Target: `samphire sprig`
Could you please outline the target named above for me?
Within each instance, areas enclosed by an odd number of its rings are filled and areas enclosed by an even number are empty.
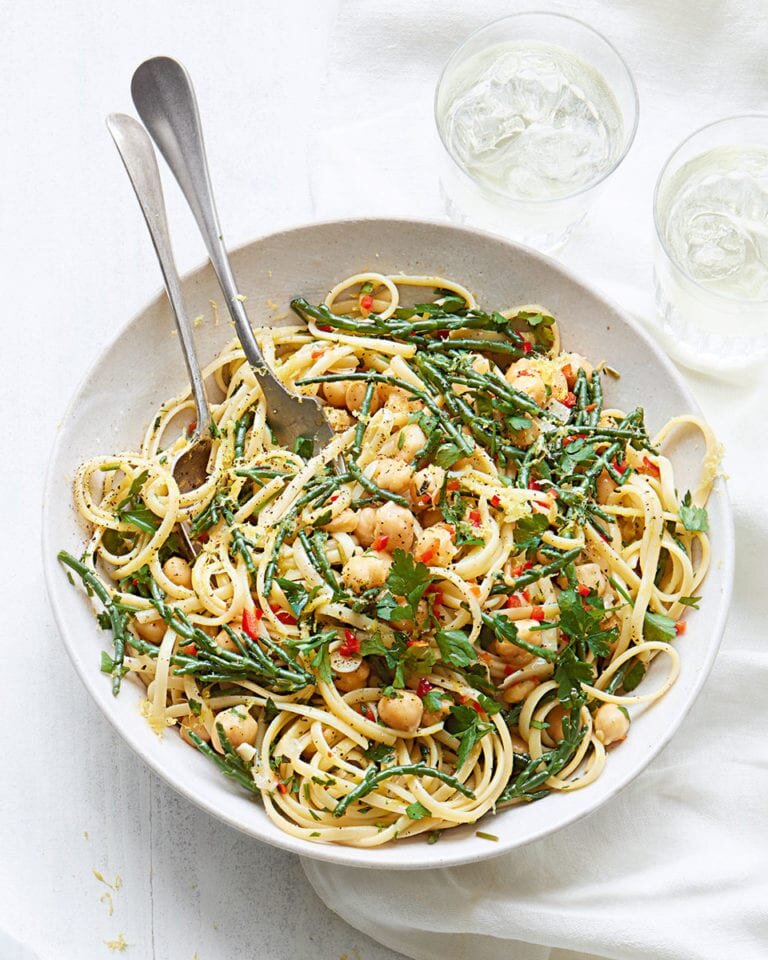
[[[296,386],[349,381],[360,381],[387,384],[404,390],[422,402],[436,420],[436,424],[459,448],[467,456],[472,453],[474,446],[472,439],[453,423],[436,401],[434,397],[428,393],[415,387],[411,383],[396,377],[371,371],[339,374],[330,374],[304,379],[297,381]]]
[[[275,659],[267,655],[258,642],[242,631],[225,624],[224,629],[238,648],[237,653],[223,649],[203,630],[191,623],[184,612],[166,603],[164,595],[153,579],[150,584],[153,604],[166,624],[188,644],[194,644],[197,652],[175,671],[177,675],[190,674],[205,682],[245,679],[254,680],[278,692],[299,690],[314,683],[314,677],[285,651],[265,634],[260,639],[274,655]]]
[[[586,732],[586,728],[578,726],[578,721],[566,715],[563,719],[564,739],[553,749],[545,752],[538,758],[526,760],[525,756],[517,755],[512,777],[497,801],[499,806],[513,801],[534,801],[542,798],[550,792],[544,787],[547,781],[561,772],[573,757]]]
[[[304,507],[310,504],[321,504],[340,486],[350,479],[350,474],[341,474],[329,477],[323,476],[310,483],[307,490],[286,512],[278,526],[270,557],[265,569],[263,592],[265,596],[269,597],[277,570],[280,550],[293,531],[299,514]]]
[[[339,801],[333,811],[334,817],[341,817],[352,803],[363,798],[373,791],[382,781],[395,776],[409,775],[439,779],[467,797],[474,799],[475,795],[473,791],[467,787],[454,776],[420,761],[419,763],[398,765],[377,769],[375,765],[368,768],[361,782]]]
[[[78,560],[66,551],[62,550],[57,555],[59,562],[73,570],[80,577],[87,592],[95,594],[101,603],[107,615],[113,638],[113,649],[112,666],[110,672],[112,679],[112,692],[115,697],[119,694],[122,680],[126,644],[133,639],[127,628],[130,612],[112,597],[108,588],[94,571],[84,563]]]
[[[261,684],[276,692],[292,692],[314,684],[314,676],[297,662],[289,653],[265,635],[261,640],[273,656],[268,655],[257,642],[242,631],[236,631],[226,624],[224,628],[238,647],[238,653],[224,650],[203,630],[191,623],[186,614],[167,603],[159,587],[144,568],[136,574],[149,588],[151,601],[166,624],[184,641],[183,648],[195,647],[195,653],[176,651],[170,657],[176,675],[193,675],[202,682],[221,682],[245,679]],[[113,655],[111,661],[112,690],[115,696],[119,693],[123,674],[126,646],[130,644],[138,653],[157,659],[159,648],[129,631],[128,624],[137,611],[123,601],[120,594],[113,594],[94,570],[62,550],[58,555],[59,561],[78,574],[88,592],[95,594],[102,603],[113,638]]]
[[[187,735],[201,753],[218,766],[223,774],[254,794],[260,795],[261,791],[251,775],[249,767],[236,752],[228,738],[221,724],[217,724],[216,728],[224,754],[220,755],[215,750],[191,729],[187,730]]]
[[[507,319],[497,312],[487,313],[476,308],[468,309],[456,298],[447,298],[443,304],[418,304],[413,307],[398,308],[389,319],[372,313],[367,319],[334,314],[325,304],[314,306],[305,299],[300,297],[291,301],[291,308],[306,322],[313,320],[319,325],[366,336],[384,336],[392,339],[414,343],[421,347],[434,346],[442,341],[431,338],[430,334],[446,335],[458,330],[483,330],[505,335],[508,339],[505,343],[505,352],[520,357],[526,354],[524,341],[513,325],[518,318],[525,321],[527,314]],[[452,349],[460,349],[460,340],[452,344]],[[470,349],[477,349],[473,343]]]

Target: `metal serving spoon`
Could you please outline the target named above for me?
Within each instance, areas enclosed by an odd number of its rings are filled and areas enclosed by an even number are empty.
[[[160,176],[152,144],[144,128],[132,117],[122,114],[109,114],[106,122],[129,177],[142,210],[158,259],[182,346],[195,404],[197,420],[188,446],[173,464],[172,472],[183,493],[200,485],[206,477],[211,445],[210,426],[211,418],[202,375],[195,351],[192,330],[186,311],[171,247]]]
[[[320,448],[335,436],[318,401],[309,397],[301,398],[287,390],[269,370],[254,336],[243,302],[240,298],[224,243],[213,196],[196,99],[190,78],[181,64],[169,57],[156,57],[141,64],[134,74],[131,87],[134,104],[146,128],[171,169],[189,205],[199,228],[247,359],[256,373],[268,405],[268,421],[279,443],[290,448],[298,436],[311,436]]]

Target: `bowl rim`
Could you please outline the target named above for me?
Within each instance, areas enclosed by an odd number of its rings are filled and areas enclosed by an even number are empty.
[[[712,639],[705,658],[698,662],[698,671],[687,696],[660,738],[611,788],[598,795],[589,807],[561,817],[527,835],[523,840],[484,845],[482,857],[469,845],[462,854],[461,847],[430,847],[430,862],[409,864],[404,844],[402,863],[376,862],[377,848],[370,848],[371,861],[360,863],[360,849],[337,844],[312,843],[282,832],[270,838],[253,829],[251,825],[217,808],[212,800],[195,793],[186,782],[177,780],[165,767],[146,753],[107,704],[97,693],[96,684],[103,676],[97,669],[85,670],[78,655],[78,635],[69,626],[60,600],[64,587],[56,547],[51,544],[49,518],[60,478],[54,470],[67,435],[64,428],[89,382],[119,338],[151,307],[166,296],[163,288],[119,326],[91,362],[77,384],[61,418],[49,456],[43,486],[41,539],[43,568],[47,596],[60,635],[73,668],[100,711],[136,755],[170,787],[213,817],[253,839],[314,860],[365,869],[435,869],[495,858],[543,838],[590,815],[627,786],[659,755],[685,719],[708,677],[720,647],[731,603],[734,578],[735,537],[733,512],[725,476],[718,476],[716,489],[723,511],[723,540],[718,555],[722,591],[715,620],[707,627]],[[562,264],[532,248],[484,230],[425,218],[390,217],[355,217],[305,222],[262,234],[231,249],[232,257],[265,240],[288,239],[309,229],[400,224],[405,228],[419,226],[492,240],[539,260],[555,273],[586,291],[619,316],[639,337],[679,388],[692,412],[703,417],[702,411],[684,379],[644,326],[612,300]],[[210,265],[207,258],[181,277],[184,285]]]

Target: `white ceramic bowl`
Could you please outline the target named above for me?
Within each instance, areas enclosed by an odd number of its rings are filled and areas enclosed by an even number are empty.
[[[479,860],[502,853],[563,827],[594,810],[634,778],[669,740],[695,699],[711,667],[725,623],[733,572],[732,512],[721,480],[708,503],[714,563],[703,587],[700,611],[691,613],[688,632],[676,641],[683,663],[677,684],[661,701],[635,717],[631,738],[611,752],[605,771],[596,783],[579,792],[557,795],[486,818],[481,828],[500,836],[497,844],[475,837],[475,826],[446,831],[438,846],[429,846],[420,838],[370,850],[304,842],[284,834],[269,821],[261,806],[223,778],[213,765],[170,732],[161,742],[138,712],[139,688],[127,681],[119,698],[112,697],[108,678],[99,672],[99,652],[108,643],[81,591],[73,589],[55,558],[62,547],[76,554],[83,548],[84,532],[71,502],[71,482],[78,463],[92,455],[134,449],[158,403],[185,385],[185,371],[168,304],[163,293],[135,316],[102,354],[77,391],[63,421],[49,467],[44,504],[44,559],[50,599],[71,660],[92,697],[132,748],[173,787],[218,818],[252,836],[303,855],[339,863],[377,868],[431,868]],[[254,325],[288,312],[288,300],[297,294],[319,302],[337,280],[367,268],[386,273],[439,274],[460,280],[472,289],[481,305],[498,309],[519,303],[542,302],[559,318],[564,345],[622,371],[622,378],[605,386],[609,403],[628,409],[642,402],[652,432],[673,414],[699,411],[676,370],[638,325],[551,260],[496,237],[443,224],[396,220],[360,220],[312,225],[272,235],[238,249],[231,258]],[[199,356],[207,362],[233,335],[212,270],[206,265],[184,279],[189,315],[210,317],[209,300],[219,301],[219,325],[208,319],[195,331]],[[676,469],[681,491],[692,485],[702,448],[691,442],[677,450]],[[657,681],[653,668],[643,683],[649,688]]]

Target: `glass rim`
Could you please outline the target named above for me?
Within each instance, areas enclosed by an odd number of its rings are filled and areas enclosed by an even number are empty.
[[[768,113],[755,112],[728,116],[712,121],[694,130],[675,146],[664,162],[656,181],[653,196],[653,221],[657,240],[669,262],[684,276],[687,281],[710,297],[729,303],[746,303],[755,304],[768,303],[768,296],[754,300],[746,300],[742,297],[735,297],[713,290],[691,276],[689,272],[683,268],[672,254],[665,240],[659,221],[659,198],[662,182],[675,156],[695,138],[705,132],[726,123],[742,120],[764,120],[768,125]]]
[[[616,170],[626,157],[634,141],[639,123],[639,96],[633,74],[624,58],[613,43],[598,30],[581,20],[570,15],[541,10],[527,10],[504,16],[488,22],[471,33],[456,47],[442,68],[435,90],[433,105],[433,115],[439,138],[445,152],[461,174],[482,189],[507,202],[524,204],[533,206],[551,204],[575,198],[593,189],[606,180]],[[618,60],[628,79],[631,92],[633,111],[633,121],[621,153],[610,166],[594,180],[574,191],[555,198],[527,198],[511,196],[496,189],[480,183],[456,158],[446,142],[438,118],[438,99],[440,91],[449,69],[467,44],[482,32],[504,22],[518,19],[523,17],[533,17],[566,21],[576,24],[595,36],[606,45]]]

